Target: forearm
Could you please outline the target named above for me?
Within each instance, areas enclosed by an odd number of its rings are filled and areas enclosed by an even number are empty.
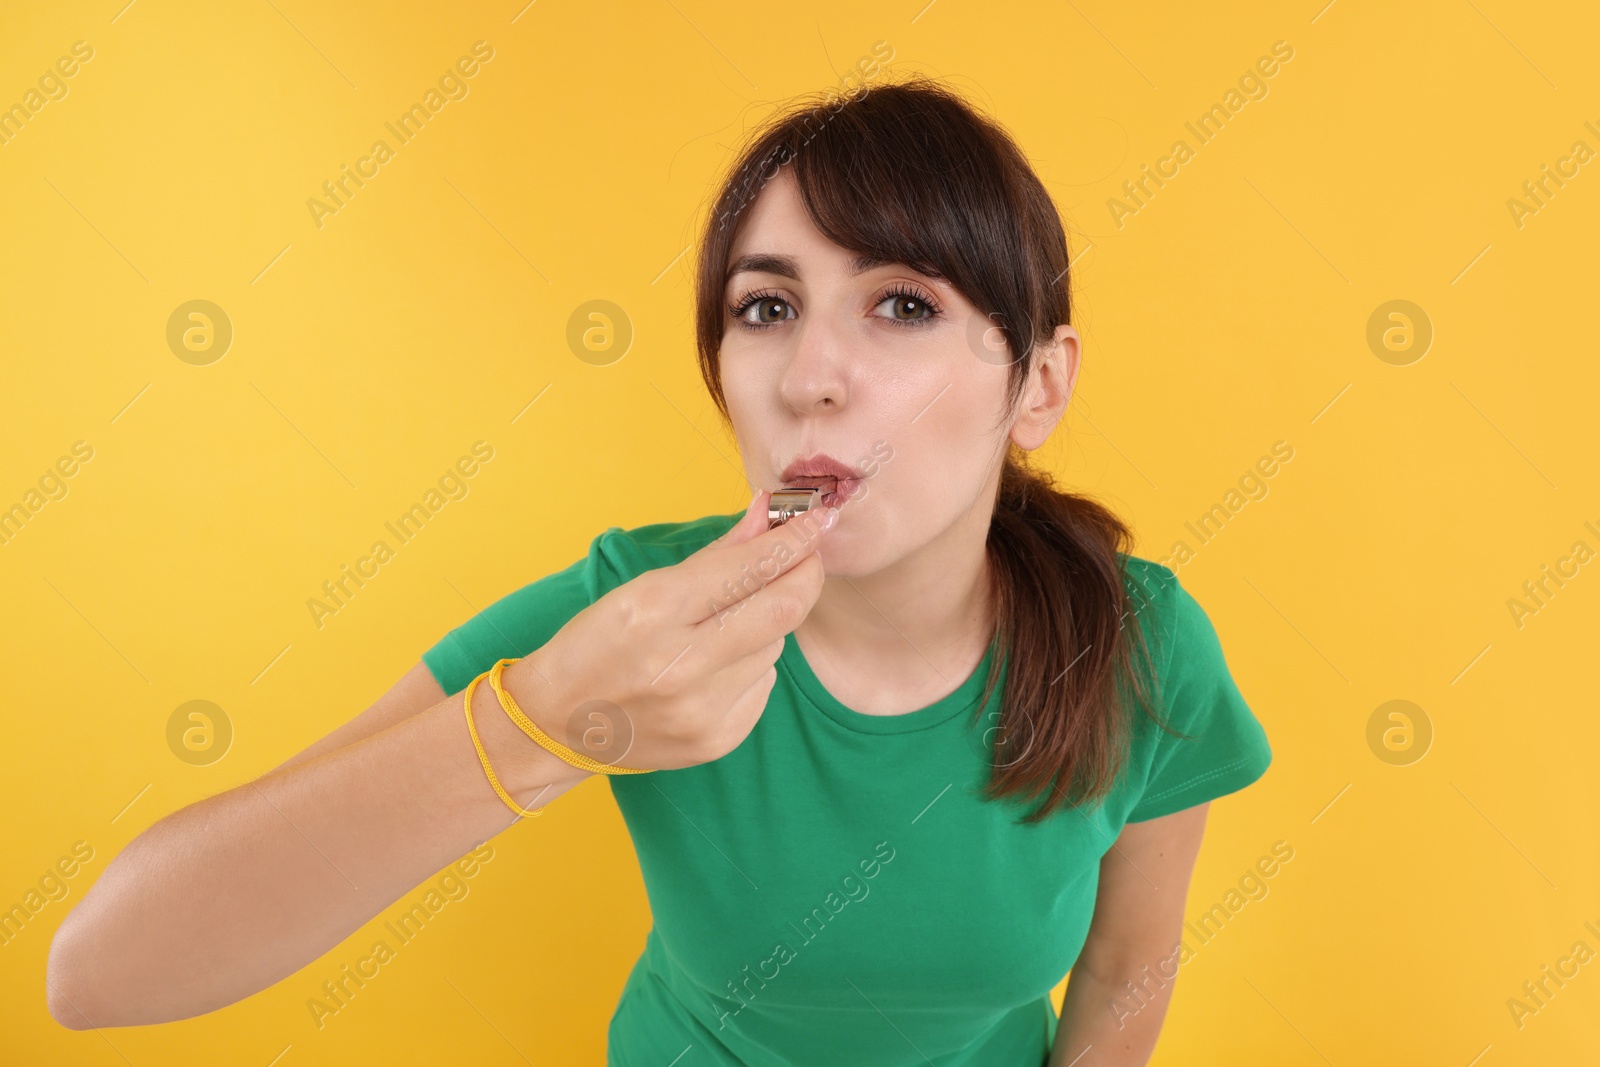
[[[1159,1036],[1173,988],[1172,979],[1157,986],[1148,980],[1132,989],[1126,983],[1143,977],[1130,972],[1125,980],[1115,983],[1101,979],[1079,965],[1071,973],[1047,1067],[1142,1067],[1147,1064]]]
[[[51,947],[47,991],[53,1016],[71,1028],[145,1024],[186,1018],[231,1004],[278,981],[320,956],[432,874],[517,821],[517,817],[492,790],[466,728],[460,693],[377,733],[186,807],[149,827],[124,849],[63,923]],[[533,744],[504,713],[486,682],[474,691],[474,720],[498,777],[523,807],[542,807],[588,776]]]

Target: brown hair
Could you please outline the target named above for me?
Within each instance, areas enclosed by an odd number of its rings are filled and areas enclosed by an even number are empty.
[[[837,245],[943,277],[1002,330],[1011,353],[1008,406],[1022,395],[1038,344],[1051,342],[1055,325],[1070,322],[1069,263],[1065,231],[1048,193],[1006,131],[934,80],[915,78],[802,101],[767,120],[741,151],[716,195],[700,244],[695,284],[697,348],[702,376],[725,422],[730,418],[721,387],[719,353],[727,321],[724,291],[731,248],[748,207],[765,183],[790,165],[809,216],[819,231]],[[1129,530],[1105,505],[1057,488],[1048,473],[1029,467],[1026,452],[1009,443],[987,541],[997,619],[995,639],[1009,665],[986,799],[1048,797],[1024,822],[1039,822],[1065,803],[1097,802],[1108,794],[1124,764],[1132,726],[1129,704],[1149,708],[1150,657],[1141,626],[1123,623],[1145,605],[1129,582],[1122,557],[1132,538]],[[1001,668],[1001,655],[995,655],[979,709],[987,707]]]

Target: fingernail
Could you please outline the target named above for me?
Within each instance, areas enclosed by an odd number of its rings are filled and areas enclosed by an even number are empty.
[[[832,508],[824,508],[824,513],[819,520],[821,531],[825,532],[832,528],[837,522],[839,515],[838,509]]]

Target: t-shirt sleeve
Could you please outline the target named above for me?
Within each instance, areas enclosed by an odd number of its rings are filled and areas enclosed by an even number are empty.
[[[587,554],[559,571],[544,576],[500,598],[449,631],[421,655],[421,659],[447,694],[459,693],[474,677],[493,666],[499,658],[521,658],[545,644],[573,617],[626,579],[613,561],[610,540],[624,533],[614,526],[592,540]]]
[[[1142,792],[1126,821],[1148,820],[1189,808],[1241,789],[1262,777],[1273,758],[1265,731],[1245,701],[1229,671],[1217,633],[1203,608],[1173,579],[1162,626],[1167,648],[1154,654],[1166,660],[1160,687],[1163,714],[1170,725],[1190,738],[1177,737],[1148,722],[1155,749],[1150,758]]]

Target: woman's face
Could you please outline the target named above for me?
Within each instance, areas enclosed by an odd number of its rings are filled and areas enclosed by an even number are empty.
[[[989,525],[998,475],[1014,425],[1004,408],[1010,353],[984,345],[986,323],[976,308],[946,282],[895,263],[856,264],[856,254],[830,242],[812,225],[787,167],[760,192],[730,253],[730,275],[724,289],[724,330],[720,354],[722,386],[747,475],[757,489],[780,489],[792,464],[819,456],[831,457],[863,476],[838,505],[840,518],[824,543],[827,573],[858,576],[884,569],[959,526],[981,543]],[[1024,426],[1017,443],[1035,448],[1044,437]],[[1076,334],[1070,357],[1076,370]]]

